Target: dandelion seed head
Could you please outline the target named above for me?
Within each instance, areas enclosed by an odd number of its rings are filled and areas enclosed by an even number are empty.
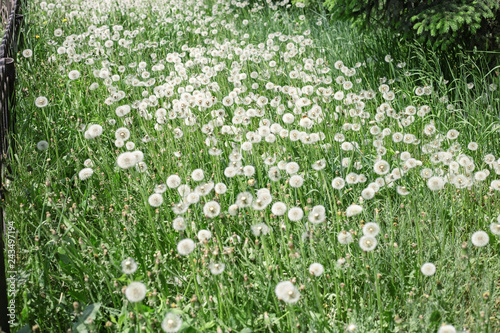
[[[361,206],[354,204],[350,206],[349,206],[346,211],[346,215],[347,217],[351,217],[357,215],[361,213],[363,209]]]
[[[83,181],[86,180],[92,176],[94,172],[93,169],[89,168],[83,168],[79,173],[79,179]]]
[[[195,244],[193,240],[188,238],[181,240],[177,245],[177,250],[179,254],[184,256],[188,255],[193,252],[195,248]]]
[[[309,270],[310,274],[315,276],[318,277],[322,275],[324,271],[324,268],[322,264],[318,263],[314,263],[309,266]]]
[[[377,241],[375,237],[369,236],[362,236],[359,241],[359,244],[362,250],[365,251],[370,252],[368,251],[373,251],[377,245]]]
[[[427,262],[429,263],[424,263],[421,268],[422,275],[423,274],[427,276],[431,276],[435,274],[436,270],[436,266],[432,263],[431,263]]]
[[[129,257],[121,262],[122,272],[125,274],[132,274],[137,270],[138,266],[136,262],[135,262],[133,258]]]
[[[275,289],[275,293],[278,299],[290,304],[296,303],[300,298],[300,293],[296,287],[294,286],[292,282],[288,281],[284,281],[279,283],[278,283]]]
[[[487,233],[483,231],[477,231],[472,234],[471,239],[472,244],[477,247],[481,247],[486,246],[489,242],[489,237]]]
[[[35,101],[35,105],[40,108],[46,107],[48,104],[48,99],[46,97],[42,96],[38,97],[37,97]]]
[[[164,332],[169,332],[167,333],[175,332],[179,331],[182,325],[182,319],[180,316],[170,312],[171,313],[167,313],[161,323],[161,327]]]
[[[146,286],[141,282],[131,282],[127,287],[125,291],[125,295],[128,300],[132,303],[139,302],[143,300],[145,298],[146,294]]]

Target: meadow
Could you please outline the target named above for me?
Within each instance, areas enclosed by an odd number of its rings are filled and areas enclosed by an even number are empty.
[[[500,331],[500,120],[499,67],[488,68],[481,53],[462,53],[451,63],[417,45],[408,45],[387,31],[358,32],[347,23],[329,21],[325,12],[312,12],[300,4],[230,0],[181,1],[107,0],[32,1],[24,8],[23,47],[18,54],[16,124],[4,208],[17,229],[16,330],[39,332],[495,332]]]

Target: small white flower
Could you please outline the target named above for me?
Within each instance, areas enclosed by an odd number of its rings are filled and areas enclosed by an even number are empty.
[[[444,325],[439,328],[438,333],[456,333],[456,330],[454,326],[450,325]]]
[[[169,176],[166,181],[166,184],[168,187],[173,189],[179,187],[181,184],[181,178],[177,175],[174,174],[174,175]]]
[[[225,268],[225,264],[223,263],[210,263],[209,268],[211,272],[213,275],[217,275],[221,274],[224,270]]]
[[[294,286],[292,282],[288,281],[279,282],[275,289],[275,293],[278,299],[283,301],[287,303],[296,303],[300,298],[300,293],[296,287]]]
[[[220,204],[215,201],[211,201],[206,203],[203,209],[203,211],[206,217],[211,218],[213,218],[219,215],[220,211]]]
[[[196,169],[192,172],[191,177],[194,181],[199,181],[203,180],[204,176],[204,171],[201,169]]]
[[[205,229],[203,229],[198,232],[197,236],[201,243],[202,242],[207,242],[211,239],[212,235],[210,231]]]

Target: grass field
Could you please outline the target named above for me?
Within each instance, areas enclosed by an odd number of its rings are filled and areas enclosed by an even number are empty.
[[[449,62],[418,46],[400,43],[396,36],[382,32],[359,33],[342,22],[328,22],[326,15],[282,3],[275,5],[255,5],[256,1],[99,1],[81,0],[48,2],[33,0],[24,11],[23,47],[18,56],[16,127],[5,204],[6,214],[17,230],[16,331],[53,332],[495,332],[500,331],[500,119],[499,68],[487,69],[480,54],[466,53]]]

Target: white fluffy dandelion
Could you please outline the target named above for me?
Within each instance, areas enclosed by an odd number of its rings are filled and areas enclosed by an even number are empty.
[[[209,268],[211,272],[213,275],[217,275],[221,274],[224,270],[225,268],[225,264],[223,263],[211,263],[209,266]]]
[[[183,217],[177,217],[172,221],[172,225],[174,229],[174,230],[178,231],[182,231],[186,229],[187,227],[187,225]]]
[[[153,207],[159,207],[163,203],[163,199],[161,195],[162,194],[157,193],[153,193],[155,194],[150,195],[148,200],[149,204]]]
[[[454,326],[450,325],[443,325],[439,328],[438,333],[456,333],[456,330]]]
[[[120,168],[124,169],[128,169],[135,166],[137,164],[137,160],[136,155],[130,152],[126,152],[121,154],[117,157],[117,164]]]
[[[227,189],[227,186],[223,183],[217,183],[214,188],[215,192],[216,193],[220,195],[226,193]]]
[[[33,53],[34,52],[30,49],[24,49],[22,53],[23,57],[28,58],[32,57]]]
[[[278,283],[275,289],[275,293],[278,299],[290,304],[296,303],[300,298],[300,293],[298,289],[294,286],[292,282],[288,281],[284,281],[279,283]]]
[[[370,236],[374,237],[378,235],[380,231],[380,228],[378,224],[374,222],[369,222],[365,224],[363,228],[363,234],[366,236]]]
[[[39,151],[43,151],[48,149],[49,145],[50,144],[46,141],[44,140],[40,141],[39,141],[36,146]]]
[[[292,175],[298,172],[300,168],[298,164],[295,162],[291,162],[287,164],[285,169],[288,174]]]
[[[79,179],[83,181],[89,178],[93,175],[94,172],[93,169],[89,168],[83,168],[79,173]]]
[[[77,70],[73,70],[68,73],[68,76],[70,80],[75,80],[79,78],[80,76],[80,72]]]
[[[496,222],[490,224],[490,229],[491,233],[498,236],[499,234],[500,236],[500,220],[498,223],[494,223]]]
[[[133,258],[129,257],[121,262],[122,272],[125,274],[132,274],[137,270],[138,266],[136,262],[135,262]]]
[[[294,175],[290,178],[289,183],[289,185],[294,188],[299,188],[303,185],[304,181],[304,179],[299,175]]]
[[[251,228],[253,235],[257,237],[263,235],[267,235],[270,231],[269,225],[268,227],[267,224],[263,223],[259,223],[254,225]]]
[[[35,105],[40,108],[46,107],[48,104],[48,99],[46,97],[42,96],[35,98]]]
[[[304,215],[302,208],[298,207],[292,207],[288,212],[288,218],[292,221],[298,221],[302,219]]]
[[[281,202],[276,202],[272,205],[271,210],[274,215],[281,216],[285,214],[287,209],[287,207],[285,203]]]
[[[436,270],[436,266],[432,263],[431,263],[427,262],[429,263],[424,263],[421,268],[422,275],[423,274],[427,276],[431,276],[435,274]]]
[[[471,241],[473,245],[477,247],[481,247],[486,246],[489,242],[489,237],[487,233],[483,231],[478,231],[474,233],[473,233],[471,237]]]
[[[324,271],[324,268],[322,264],[318,263],[314,263],[309,266],[309,273],[317,277],[322,275]]]
[[[146,294],[146,286],[141,282],[131,282],[127,287],[125,291],[125,295],[128,300],[133,303],[142,301],[145,298]]]
[[[182,240],[177,244],[177,250],[179,254],[184,256],[188,255],[194,251],[195,245],[194,241],[191,239],[187,238]]]
[[[201,243],[202,242],[207,242],[211,239],[212,235],[210,231],[205,229],[203,229],[198,232],[197,236]]]
[[[370,251],[374,250],[377,245],[377,241],[375,237],[369,236],[362,236],[359,241],[359,244],[362,250],[367,252]]]
[[[347,231],[343,230],[345,231],[341,231],[337,236],[337,238],[340,244],[346,245],[352,243],[354,240],[351,233]]]
[[[91,139],[98,137],[103,133],[103,127],[97,124],[94,124],[90,126],[86,132]]]
[[[196,181],[200,181],[203,180],[204,176],[204,171],[201,169],[195,169],[191,174],[191,176],[192,180]]]
[[[172,189],[179,187],[181,184],[181,179],[179,176],[174,174],[175,175],[171,175],[167,178],[166,183],[167,186]]]
[[[115,138],[118,140],[126,141],[127,140],[130,138],[130,132],[127,128],[123,127],[119,128],[115,131]]]
[[[429,189],[433,191],[437,191],[443,189],[444,187],[445,182],[444,182],[443,178],[442,178],[438,176],[432,176],[434,177],[430,177],[427,181],[427,185]]]
[[[220,213],[220,204],[215,201],[211,201],[206,203],[203,209],[203,211],[206,217],[211,218],[213,218],[219,215]]]
[[[361,213],[363,209],[361,206],[354,204],[350,206],[349,206],[346,211],[346,215],[347,217],[351,217],[357,215]]]
[[[164,332],[169,332],[167,333],[175,332],[179,331],[182,325],[182,319],[180,316],[173,313],[167,313],[167,314],[164,318],[161,324],[161,328],[162,328]]]
[[[333,188],[338,190],[342,189],[345,185],[345,181],[344,179],[340,177],[335,177],[332,182],[332,186]]]

